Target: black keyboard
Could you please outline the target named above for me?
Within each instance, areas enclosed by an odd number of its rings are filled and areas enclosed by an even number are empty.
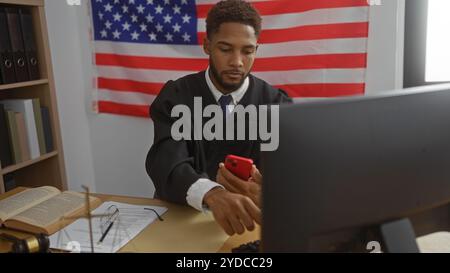
[[[254,241],[243,244],[238,247],[232,249],[232,253],[256,253],[260,252],[260,240],[255,240],[257,241]]]

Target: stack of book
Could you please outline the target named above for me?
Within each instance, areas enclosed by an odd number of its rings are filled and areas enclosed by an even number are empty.
[[[0,159],[2,168],[25,161],[34,159],[39,157],[54,150],[53,143],[52,131],[51,127],[49,109],[40,105],[38,97],[33,99],[26,99],[6,100],[0,101]]]

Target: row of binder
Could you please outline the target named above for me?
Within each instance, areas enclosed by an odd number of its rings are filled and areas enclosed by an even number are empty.
[[[26,81],[35,80],[39,79],[39,67],[36,43],[34,32],[32,15],[29,9],[23,8],[17,8],[0,6],[0,84],[7,84]]]

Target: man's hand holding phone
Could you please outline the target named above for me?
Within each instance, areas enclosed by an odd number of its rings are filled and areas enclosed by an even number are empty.
[[[219,163],[219,169],[217,173],[216,182],[224,186],[225,189],[217,187],[209,191],[204,198],[205,203],[213,213],[215,219],[224,229],[228,235],[232,235],[236,233],[241,234],[246,230],[254,230],[254,222],[261,225],[261,212],[260,208],[261,200],[261,191],[262,177],[257,168],[250,159],[233,156],[228,156],[225,164]],[[231,172],[236,172],[239,177]],[[226,166],[229,166],[231,170],[228,170]],[[240,178],[245,177],[246,179]]]
[[[251,176],[251,172],[254,165],[253,164],[253,160],[249,158],[242,157],[233,155],[228,155],[225,159],[225,166],[227,170],[228,170],[236,176],[241,179],[247,181]]]
[[[261,192],[262,176],[256,166],[252,164],[248,165],[248,160],[236,160],[235,162],[236,166],[233,168],[229,168],[230,164],[224,163],[226,164],[220,163],[219,168],[216,179],[216,182],[224,186],[228,191],[244,195],[248,197],[259,207],[261,207]],[[232,170],[239,170],[239,177],[232,172]],[[243,179],[244,175],[248,179]],[[231,158],[236,159],[236,156]]]

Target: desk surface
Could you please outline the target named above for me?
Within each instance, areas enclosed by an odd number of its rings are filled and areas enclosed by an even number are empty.
[[[231,248],[236,247],[251,240],[259,239],[260,229],[240,235],[229,237],[214,220],[211,213],[201,213],[187,206],[182,206],[154,199],[96,194],[92,194],[106,201],[112,201],[140,205],[150,205],[163,206],[169,209],[163,216],[164,221],[155,221],[118,252],[180,252],[184,253],[203,252],[231,252]],[[0,253],[5,252],[8,248],[8,244],[0,240]],[[2,199],[24,189],[19,188],[0,197]],[[16,232],[12,232],[16,235],[22,237],[27,234]]]
[[[164,222],[156,221],[146,228],[123,248],[118,252],[179,252],[183,253],[204,252],[231,252],[231,249],[247,242],[259,239],[260,233],[259,227],[252,232],[247,232],[242,235],[237,235],[229,237],[214,220],[210,213],[201,213],[187,206],[181,206],[154,199],[138,198],[120,196],[93,194],[105,201],[110,201],[121,202],[139,205],[156,205],[168,207],[168,211],[163,216]],[[450,253],[450,232],[439,232],[420,237],[417,240],[419,247],[422,252],[446,252]],[[5,252],[9,249],[9,244],[0,239],[0,253]],[[24,188],[20,188],[0,196],[0,200],[20,191]],[[26,233],[7,231],[10,233],[23,238],[27,236]],[[5,230],[0,228],[0,232]]]

